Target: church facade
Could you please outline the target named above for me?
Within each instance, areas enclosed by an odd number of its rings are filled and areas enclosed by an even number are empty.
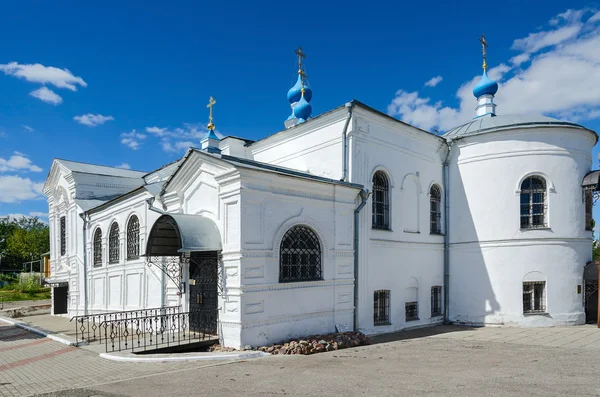
[[[48,195],[51,242],[51,280],[54,295],[53,314],[70,316],[171,306],[191,311],[207,310],[214,314],[212,330],[226,346],[263,345],[291,338],[348,328],[374,334],[449,322],[532,326],[573,325],[585,323],[581,288],[585,263],[591,260],[591,190],[581,186],[592,165],[591,152],[597,140],[596,133],[579,125],[540,116],[496,116],[493,98],[499,86],[484,74],[474,93],[478,101],[475,119],[440,136],[403,123],[355,100],[311,119],[311,92],[302,73],[287,96],[293,108],[285,130],[255,142],[234,137],[216,138],[211,116],[208,133],[200,149],[190,148],[182,158],[150,173],[145,173],[55,159],[43,191]]]

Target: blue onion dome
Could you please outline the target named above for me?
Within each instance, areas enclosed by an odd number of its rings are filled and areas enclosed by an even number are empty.
[[[311,115],[312,111],[312,107],[306,99],[305,95],[301,95],[300,99],[294,108],[293,112],[295,117],[301,122],[306,121]],[[306,90],[305,92],[304,94],[306,94]]]
[[[288,91],[287,96],[288,100],[290,103],[294,103],[299,101],[302,95],[301,91],[302,87],[302,77],[298,74],[298,79],[295,85]]]
[[[485,70],[479,83],[474,87],[473,91],[473,95],[477,98],[481,97],[483,95],[495,95],[498,90],[498,84],[494,81],[489,78]]]
[[[287,96],[289,102],[294,103],[299,101],[303,93],[301,92],[303,84],[302,83],[302,77],[299,73],[296,84],[288,91]],[[304,96],[309,103],[312,98],[312,91],[309,87],[305,85],[305,91]]]

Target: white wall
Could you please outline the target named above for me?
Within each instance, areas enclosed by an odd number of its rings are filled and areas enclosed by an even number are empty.
[[[360,214],[359,280],[359,330],[368,334],[389,332],[410,327],[415,327],[441,322],[441,316],[431,317],[431,286],[443,286],[443,236],[430,234],[430,201],[429,190],[433,183],[440,185],[443,195],[442,164],[446,154],[445,142],[439,137],[400,122],[357,108],[355,114],[350,135],[350,181],[364,185],[366,189],[372,190],[372,179],[375,172],[380,170],[386,173],[390,181],[390,202],[391,230],[372,229],[372,196]],[[375,326],[373,316],[373,295],[375,290],[390,290],[391,325]],[[419,321],[405,321],[405,306],[409,294],[406,288],[411,288],[417,283]]]
[[[450,171],[450,227],[450,316],[452,320],[470,323],[495,323],[529,325],[579,324],[583,322],[582,295],[577,293],[577,286],[581,284],[585,263],[591,259],[591,232],[585,230],[581,182],[591,166],[591,151],[595,142],[592,133],[579,129],[560,127],[542,127],[486,134],[460,140],[453,145]],[[548,228],[541,230],[520,230],[520,184],[523,178],[532,174],[542,175],[547,181],[547,214]],[[546,276],[547,316],[523,316],[522,283],[524,276],[534,270]]]

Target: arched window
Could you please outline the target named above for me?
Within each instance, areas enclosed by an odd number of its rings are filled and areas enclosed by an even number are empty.
[[[139,257],[140,240],[139,236],[140,228],[139,220],[137,216],[133,215],[130,219],[127,226],[127,259],[130,260],[138,259]]]
[[[111,226],[109,236],[109,263],[114,264],[119,262],[119,226],[115,221]]]
[[[285,282],[312,281],[322,279],[321,272],[321,246],[318,238],[315,232],[306,226],[299,225],[293,227],[286,232],[282,240],[280,250],[280,271],[279,282]]]
[[[529,176],[521,183],[520,204],[520,223],[521,229],[542,228],[547,226],[546,219],[546,183],[545,179],[539,176]]]
[[[100,228],[98,228],[94,234],[93,245],[93,263],[95,267],[102,266],[102,232]]]
[[[387,175],[382,171],[377,171],[373,177],[373,185],[372,192],[373,190],[372,205],[372,227],[376,229],[383,229],[390,230],[389,201],[389,183]]]
[[[441,234],[441,188],[437,185],[433,185],[430,190],[430,234]]]

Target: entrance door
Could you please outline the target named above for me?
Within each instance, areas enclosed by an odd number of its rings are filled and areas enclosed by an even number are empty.
[[[53,287],[53,298],[54,314],[67,314],[68,292],[68,286],[62,287]]]
[[[217,335],[218,307],[218,252],[214,251],[207,252],[192,252],[190,256],[189,269],[189,300],[190,322],[190,329],[207,334]]]
[[[585,305],[586,323],[597,323],[598,317],[598,280],[586,280],[584,289],[585,295]]]

